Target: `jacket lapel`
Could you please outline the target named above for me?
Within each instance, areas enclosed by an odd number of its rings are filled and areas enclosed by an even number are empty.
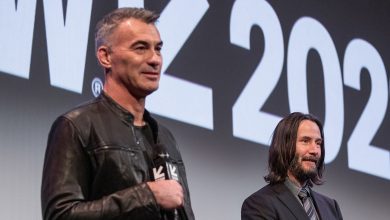
[[[273,186],[273,189],[276,194],[277,197],[283,205],[287,207],[296,218],[296,219],[303,220],[307,220],[309,219],[305,211],[302,206],[287,187],[282,183]]]
[[[328,214],[323,207],[326,207],[326,203],[324,203],[324,202],[320,195],[312,190],[311,191],[311,195],[313,199],[313,202],[316,208],[318,214],[321,220],[322,219],[329,219],[328,216]],[[322,209],[322,213],[321,211]]]

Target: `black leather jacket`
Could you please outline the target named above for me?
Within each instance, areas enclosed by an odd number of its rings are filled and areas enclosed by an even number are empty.
[[[159,124],[145,110],[144,119],[150,127],[153,135],[150,139],[155,143],[149,143],[148,138],[135,132],[137,128],[133,126],[133,116],[103,93],[97,98],[57,118],[50,131],[44,164],[41,193],[42,211],[44,220],[75,219],[89,220],[129,219],[133,220],[138,219],[146,220],[151,219],[164,219],[152,193],[146,182],[151,180],[150,173],[152,160],[145,151],[157,143],[163,144],[170,156],[178,166],[179,180],[183,187],[185,196],[184,209],[188,219],[195,219],[191,207],[189,194],[184,165],[173,136],[166,128]]]

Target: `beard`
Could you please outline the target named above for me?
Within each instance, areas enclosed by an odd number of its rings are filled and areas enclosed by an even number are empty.
[[[300,157],[297,155],[295,155],[289,167],[289,170],[291,173],[298,181],[303,182],[304,182],[310,179],[314,179],[318,174],[318,165],[319,161],[318,158],[314,157]],[[316,167],[314,168],[309,169],[305,169],[302,164],[303,159],[304,160],[315,160],[316,162]]]

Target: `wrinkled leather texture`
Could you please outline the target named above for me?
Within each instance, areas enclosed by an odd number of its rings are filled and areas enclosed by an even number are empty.
[[[165,127],[159,124],[145,110],[144,119],[151,128],[153,135],[153,143],[149,143],[145,137],[138,137],[134,131],[133,116],[103,93],[97,98],[57,118],[52,127],[49,135],[44,165],[41,194],[43,219],[47,220],[78,219],[82,220],[113,219],[130,220],[164,219],[152,193],[146,182],[151,180],[150,173],[151,158],[144,152],[146,148],[158,143],[163,144],[173,160],[177,163],[179,174],[179,181],[183,187],[185,195],[184,209],[187,217],[181,219],[195,219],[191,207],[189,193],[184,165],[173,136]]]

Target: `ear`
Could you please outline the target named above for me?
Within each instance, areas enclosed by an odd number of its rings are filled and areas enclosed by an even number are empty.
[[[106,46],[102,45],[97,50],[96,55],[99,62],[102,67],[106,69],[110,69],[111,67],[110,49]]]

